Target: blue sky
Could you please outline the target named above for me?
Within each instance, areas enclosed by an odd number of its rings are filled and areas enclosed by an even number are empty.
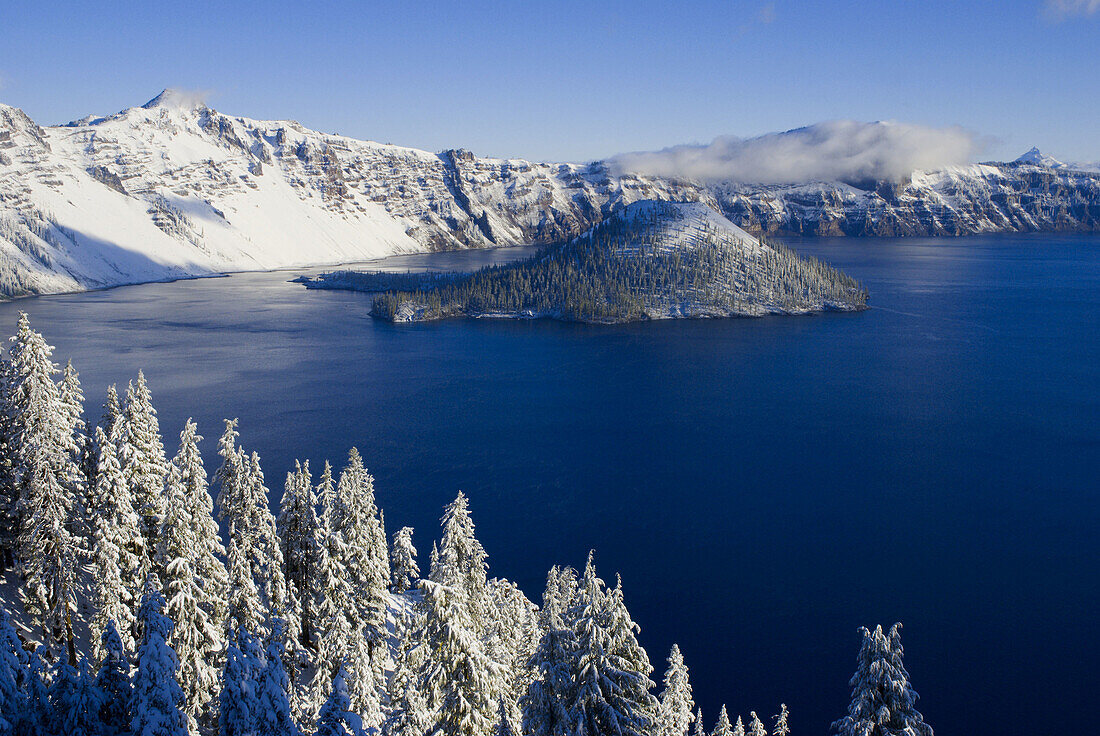
[[[986,137],[985,158],[1011,158],[1033,145],[1069,160],[1100,160],[1100,0],[1041,0],[886,2],[544,2],[445,3],[295,2],[32,2],[5,0],[0,11],[0,101],[21,107],[40,123],[49,124],[141,104],[167,85],[203,92],[213,108],[256,118],[292,118],[319,130],[436,150],[462,146],[481,154],[552,160],[586,160],[621,152],[708,141],[718,135],[749,136],[833,119],[896,120],[935,126],[961,125]]]

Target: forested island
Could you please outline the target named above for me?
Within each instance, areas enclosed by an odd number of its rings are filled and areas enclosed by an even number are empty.
[[[0,363],[0,736],[366,736],[789,736],[789,712],[782,704],[773,718],[731,716],[723,705],[709,730],[694,702],[688,667],[674,644],[658,689],[620,580],[605,584],[590,553],[582,570],[555,565],[537,606],[513,582],[489,575],[488,554],[477,538],[468,498],[460,492],[444,511],[440,541],[433,542],[423,576],[410,527],[389,534],[362,456],[353,448],[339,474],[326,462],[316,478],[305,461],[288,470],[279,506],[272,510],[259,456],[240,445],[236,420],[227,420],[217,448],[221,464],[210,483],[198,448],[202,439],[194,422],[185,421],[174,458],[168,459],[149,385],[140,371],[122,395],[109,387],[98,424],[92,427],[76,369],[53,363],[53,349],[22,314],[9,352]],[[903,663],[899,626],[863,630],[848,712],[832,728],[842,736],[930,736]]]
[[[377,318],[397,322],[423,321],[452,317],[552,318],[582,322],[615,323],[654,319],[801,314],[831,310],[852,311],[866,308],[867,291],[853,278],[814,258],[802,258],[784,246],[754,238],[703,204],[642,201],[630,204],[579,238],[544,247],[530,258],[504,265],[486,267],[472,274],[392,273],[337,271],[299,280],[308,288],[354,290],[375,293],[371,313]]]

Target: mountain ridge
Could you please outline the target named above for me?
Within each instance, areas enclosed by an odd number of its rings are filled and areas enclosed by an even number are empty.
[[[825,182],[765,186],[612,173],[606,161],[577,164],[478,157],[462,148],[436,153],[313,131],[291,120],[265,121],[219,113],[192,95],[166,90],[141,106],[56,126],[40,126],[20,109],[0,104],[0,296],[60,292],[234,271],[353,262],[397,253],[562,241],[586,231],[625,205],[644,199],[702,203],[754,234],[906,236],[1049,230],[1100,231],[1100,175],[1028,163],[982,164],[915,173],[907,181],[852,184]]]

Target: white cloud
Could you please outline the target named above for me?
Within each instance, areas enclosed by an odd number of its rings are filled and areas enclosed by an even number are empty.
[[[895,122],[866,123],[848,120],[838,120],[748,139],[724,135],[705,145],[681,145],[659,151],[627,153],[612,157],[609,162],[617,172],[706,180],[727,180],[757,183],[793,183],[817,180],[836,181],[899,180],[917,170],[971,162],[981,147],[977,135],[958,127],[938,128]]]
[[[1091,16],[1100,12],[1100,0],[1046,0],[1045,9],[1048,16],[1054,20],[1061,21],[1072,17]]]

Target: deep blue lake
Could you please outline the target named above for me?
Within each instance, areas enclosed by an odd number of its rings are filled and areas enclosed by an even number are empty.
[[[621,572],[628,605],[660,678],[670,643],[680,643],[709,729],[723,701],[734,713],[772,715],[786,702],[795,734],[822,734],[846,709],[860,626],[903,621],[907,664],[926,719],[942,734],[1086,733],[1095,727],[1100,574],[1100,236],[1028,236],[933,239],[816,239],[789,243],[845,269],[870,289],[872,310],[855,314],[603,326],[490,320],[394,325],[372,321],[366,294],[309,291],[286,281],[296,273],[252,274],[24,300],[0,305],[0,330],[12,334],[20,308],[81,373],[92,416],[98,417],[106,386],[145,369],[171,453],[187,416],[198,421],[211,474],[222,417],[239,417],[243,445],[258,450],[275,497],[294,458],[341,463],[351,445],[358,445],[374,477],[389,532],[408,524],[425,561],[445,503],[466,490],[494,574],[514,579],[538,602],[546,570],[555,562],[581,566],[590,547],[606,580]],[[476,253],[399,260],[394,266],[475,264],[501,255]]]

